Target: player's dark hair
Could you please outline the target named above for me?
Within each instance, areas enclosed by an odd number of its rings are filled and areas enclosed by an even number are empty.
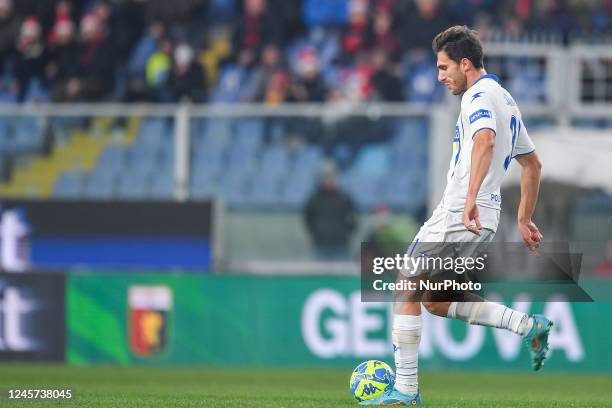
[[[470,60],[476,69],[483,68],[483,49],[482,44],[476,32],[470,29],[466,26],[453,26],[438,34],[434,39],[432,43],[433,50],[436,54],[441,51],[446,52],[450,59],[458,63],[464,58]]]

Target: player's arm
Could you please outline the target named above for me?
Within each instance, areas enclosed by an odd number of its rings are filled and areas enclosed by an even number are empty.
[[[521,236],[526,246],[533,253],[537,253],[535,251],[543,237],[535,224],[533,223],[532,218],[536,205],[539,191],[541,171],[542,165],[536,152],[534,150],[530,153],[514,157],[522,167],[520,184],[521,192],[520,202],[518,210],[518,225]]]
[[[478,131],[474,134],[472,151],[471,156],[471,165],[470,176],[466,201],[463,216],[463,223],[469,231],[477,235],[480,235],[481,226],[476,201],[477,195],[490,167],[492,160],[495,141],[495,133],[492,129],[486,128]],[[471,225],[473,221],[476,225]]]

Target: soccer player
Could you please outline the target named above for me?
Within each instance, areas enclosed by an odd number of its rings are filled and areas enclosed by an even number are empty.
[[[533,143],[529,137],[521,118],[521,114],[513,98],[498,82],[497,77],[486,73],[483,64],[483,49],[476,33],[465,26],[454,26],[438,34],[433,41],[432,47],[437,56],[438,80],[444,84],[453,95],[462,95],[461,108],[453,140],[453,151],[447,178],[447,185],[442,200],[429,220],[423,225],[409,249],[409,253],[421,243],[450,242],[467,243],[486,246],[493,238],[500,218],[500,184],[510,162],[514,157],[521,166],[521,196],[518,212],[518,225],[521,236],[529,251],[534,252],[543,238],[532,219],[539,189],[541,165]],[[414,301],[409,298],[396,299],[392,334],[396,367],[396,381],[394,389],[372,400],[361,402],[365,405],[417,405],[421,402],[418,385],[418,350],[421,333],[421,304],[431,313],[440,316],[464,320],[468,323],[505,329],[522,336],[530,350],[533,368],[537,371],[541,368],[548,349],[548,336],[553,323],[542,315],[529,315],[480,298],[473,294],[467,294],[462,302],[433,302],[424,297]]]

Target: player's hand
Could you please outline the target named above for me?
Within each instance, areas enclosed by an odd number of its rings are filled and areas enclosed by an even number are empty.
[[[480,232],[482,228],[479,218],[479,212],[475,200],[467,199],[466,202],[462,218],[462,221],[467,230],[473,233],[478,236],[480,236]],[[472,224],[474,221],[475,225]]]
[[[539,255],[537,249],[542,241],[543,237],[538,228],[532,221],[527,221],[525,222],[519,222],[518,226],[521,237],[524,243],[530,252],[534,255]]]

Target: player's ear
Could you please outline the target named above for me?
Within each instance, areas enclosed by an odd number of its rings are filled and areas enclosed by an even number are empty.
[[[459,63],[461,71],[465,74],[470,69],[472,65],[471,61],[467,58],[462,58]]]

